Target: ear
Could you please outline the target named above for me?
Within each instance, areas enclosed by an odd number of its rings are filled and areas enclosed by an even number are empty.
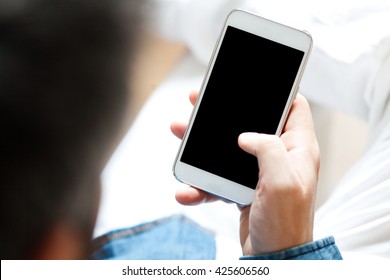
[[[68,223],[62,222],[57,224],[51,229],[48,232],[44,237],[40,245],[35,254],[34,258],[47,260],[51,259],[60,260],[65,260],[82,259],[86,258],[89,247],[89,240],[85,238],[85,233],[83,234],[81,230],[69,225]]]

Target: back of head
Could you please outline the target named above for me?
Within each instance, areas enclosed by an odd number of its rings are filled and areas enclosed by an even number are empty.
[[[1,225],[1,259],[32,258],[46,231],[60,219],[66,220],[83,228],[90,234],[93,227],[100,173],[113,139],[117,136],[123,114],[128,104],[129,65],[135,44],[142,0],[0,0],[0,175]]]

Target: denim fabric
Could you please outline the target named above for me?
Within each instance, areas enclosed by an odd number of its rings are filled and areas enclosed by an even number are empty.
[[[94,249],[89,259],[95,259],[146,260],[202,260],[215,259],[216,255],[216,248],[215,237],[213,233],[203,228],[185,216],[179,215],[173,216],[142,224],[134,227],[112,231],[93,240]]]
[[[335,243],[335,239],[331,236],[326,238],[322,239],[309,243],[299,246],[288,249],[278,252],[253,256],[244,256],[239,259],[246,260],[342,260],[342,257]]]

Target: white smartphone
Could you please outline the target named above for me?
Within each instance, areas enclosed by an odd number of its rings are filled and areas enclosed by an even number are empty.
[[[180,181],[241,205],[251,204],[258,179],[259,170],[256,158],[242,150],[238,145],[238,136],[244,132],[255,132],[280,135],[285,123],[289,110],[298,90],[300,80],[312,46],[312,38],[307,32],[290,27],[242,10],[234,10],[228,15],[215,48],[187,129],[174,163],[173,170],[174,176]]]

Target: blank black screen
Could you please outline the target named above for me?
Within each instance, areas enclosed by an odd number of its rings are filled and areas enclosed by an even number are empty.
[[[238,137],[242,132],[259,132],[271,134],[275,134],[304,54],[303,52],[252,34],[230,26],[227,30],[218,54],[187,142],[180,161],[249,187],[255,188],[258,180],[258,167],[256,158],[240,149],[237,143]]]

